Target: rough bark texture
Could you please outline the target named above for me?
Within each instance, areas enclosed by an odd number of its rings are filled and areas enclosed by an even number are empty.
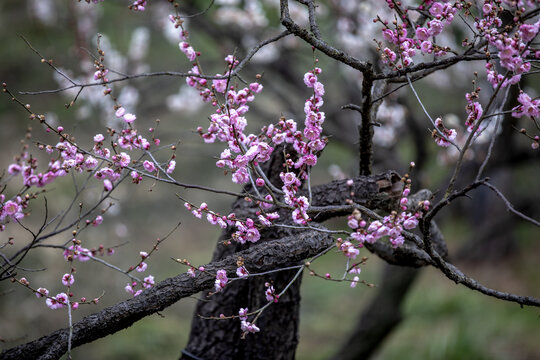
[[[326,233],[310,229],[301,230],[278,227],[272,227],[261,233],[263,238],[255,245],[224,245],[223,241],[218,242],[212,262],[204,267],[208,270],[192,278],[185,274],[167,279],[137,297],[120,303],[84,318],[73,326],[72,346],[76,347],[114,333],[128,327],[144,317],[162,310],[183,298],[213,288],[217,269],[225,269],[230,276],[234,277],[239,257],[243,258],[246,268],[252,273],[256,273],[294,265],[327,249],[333,242],[333,238]],[[267,308],[257,321],[257,325],[263,329],[257,337],[249,336],[242,340],[238,321],[232,320],[222,321],[201,319],[196,315],[213,316],[237,314],[240,307],[249,307],[252,311],[266,304],[264,282],[272,282],[277,292],[281,291],[295,275],[295,269],[234,282],[226,287],[224,292],[216,294],[207,301],[199,301],[194,319],[190,340],[182,358],[190,359],[289,359],[293,358],[298,341],[298,322],[300,298],[300,278],[296,281],[280,299],[278,303]],[[370,208],[388,208],[399,194],[399,176],[392,171],[381,174],[356,178],[351,187],[344,180],[313,187],[312,192],[312,203],[314,207],[337,206],[333,209],[323,209],[311,215],[314,220],[313,225],[332,217],[347,214],[338,205],[357,203]],[[39,339],[7,350],[0,354],[1,359],[59,359],[67,350],[69,329],[61,329]],[[382,243],[370,249],[388,261],[396,263],[409,259],[407,265],[414,266],[426,265],[425,252],[413,245],[396,250]],[[239,198],[232,207],[239,218],[255,215],[255,207]],[[289,221],[291,215],[286,211],[281,212],[283,222]],[[230,234],[227,229],[220,240],[230,239]]]
[[[211,263],[205,266],[207,271],[203,273],[198,272],[195,278],[183,274],[164,280],[151,289],[146,290],[137,297],[122,302],[86,317],[74,324],[72,346],[76,347],[114,333],[130,326],[137,321],[149,315],[160,311],[181,299],[213,287],[216,271],[223,268],[229,273],[234,273],[237,267],[236,262],[239,255],[244,259],[245,266],[253,272],[262,272],[284,266],[318,254],[332,244],[332,238],[325,234],[311,230],[294,236],[276,240],[265,244],[258,244],[249,249],[228,257],[220,261]],[[7,350],[0,354],[0,359],[59,359],[67,350],[69,329],[61,329],[39,339]]]
[[[267,301],[264,296],[266,282],[272,283],[278,293],[291,281],[297,270],[289,270],[236,282],[226,287],[224,291],[207,299],[204,293],[195,310],[189,341],[181,355],[181,359],[294,359],[298,340],[298,335],[300,300],[300,278],[293,283],[279,301],[266,309],[256,322],[262,330],[260,334],[246,336],[243,340],[238,321],[205,320],[200,317],[218,317],[221,313],[229,315],[238,313],[238,309],[247,307],[252,311],[265,305]],[[348,200],[375,208],[388,207],[400,178],[396,173],[388,172],[370,177],[362,177],[355,180],[352,186],[347,185],[345,181],[336,181],[312,188],[312,206],[332,206],[346,204]],[[223,241],[231,237],[230,228],[222,234],[213,256],[213,262],[250,245],[222,245]],[[274,227],[264,232],[260,241],[267,242],[286,236],[298,236],[306,231]],[[252,216],[257,209],[240,199],[234,203],[232,211],[240,218]],[[334,216],[343,215],[341,211],[326,211],[312,215],[314,221],[319,222]],[[267,174],[271,179],[275,178],[281,168],[281,162],[277,160],[270,164]],[[292,224],[289,211],[280,211],[282,222]],[[297,265],[292,262],[285,266]]]
[[[224,269],[230,274],[234,274],[237,267],[236,262],[239,256],[243,258],[247,269],[252,273],[290,266],[319,253],[332,244],[333,239],[326,234],[312,230],[293,231],[280,228],[271,228],[264,234],[265,240],[251,247],[218,244],[214,257],[215,261],[204,267],[208,270],[194,278],[184,274],[163,281],[135,298],[122,302],[84,318],[73,326],[72,346],[76,347],[114,333],[128,327],[144,317],[162,310],[183,298],[213,288],[216,270]],[[283,358],[293,358],[297,343],[298,313],[300,298],[298,280],[278,302],[267,309],[256,323],[265,331],[265,341],[251,342],[249,338],[239,343],[239,325],[237,321],[209,321],[196,318],[193,325],[192,339],[187,348],[193,350],[204,349],[194,354],[204,359],[226,358],[229,353],[231,358],[258,358],[270,354],[267,358],[280,358],[276,353],[281,353]],[[385,207],[392,201],[399,176],[392,172],[355,179],[352,188],[343,181],[335,181],[324,185],[313,187],[313,206],[346,204],[349,200],[372,208]],[[207,315],[236,314],[239,308],[248,306],[253,310],[265,303],[264,282],[271,281],[278,292],[291,280],[292,272],[280,272],[264,279],[233,282],[224,293],[212,297],[211,302],[200,303],[196,313]],[[1,359],[57,359],[67,351],[69,329],[61,329],[39,339],[4,351],[0,355]],[[253,208],[248,207],[244,201],[238,200],[234,206],[239,216],[253,212]],[[339,211],[329,211],[314,215],[317,221],[344,214]],[[234,352],[219,352],[214,340],[222,338],[230,342],[223,341]],[[284,213],[283,219],[290,217]]]

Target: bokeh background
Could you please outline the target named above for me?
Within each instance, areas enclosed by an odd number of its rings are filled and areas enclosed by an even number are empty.
[[[145,13],[128,11],[126,1],[108,1],[95,5],[69,0],[5,0],[0,3],[0,78],[24,103],[76,136],[78,143],[90,148],[91,136],[115,125],[112,105],[97,87],[84,90],[72,108],[64,107],[75,97],[73,92],[21,96],[18,92],[56,89],[66,84],[27,45],[21,37],[73,78],[89,81],[94,71],[90,54],[96,54],[96,34],[102,34],[101,45],[106,53],[106,65],[126,74],[166,70],[186,72],[191,66],[178,48],[178,36],[166,18],[172,7],[167,1],[152,1]],[[405,321],[386,339],[375,359],[539,359],[540,311],[492,299],[452,283],[435,269],[423,269],[404,304]],[[196,204],[205,201],[216,211],[228,211],[232,198],[174,187],[145,180],[138,187],[126,182],[116,192],[102,225],[84,232],[80,237],[86,247],[122,245],[106,260],[124,269],[138,262],[138,251],[149,251],[157,238],[165,236],[179,221],[181,225],[148,261],[150,272],[158,281],[188,270],[170,259],[185,258],[197,265],[208,262],[220,230],[186,212],[176,193]],[[439,219],[454,264],[489,287],[540,298],[540,276],[538,270],[540,231],[508,214],[501,202],[486,191],[479,190],[442,212]],[[202,103],[181,77],[148,77],[113,85],[113,90],[125,107],[136,114],[140,130],[155,126],[159,118],[157,134],[163,144],[178,144],[176,178],[183,182],[239,191],[214,163],[223,147],[203,144],[195,129],[206,124],[212,109]],[[444,191],[454,155],[435,146],[430,139],[428,123],[411,93],[403,89],[385,103],[379,114],[382,127],[377,129],[376,169],[406,171],[409,161],[416,161],[415,186]],[[241,58],[256,41],[279,32],[277,6],[271,1],[219,1],[204,15],[188,19],[185,26],[208,74],[224,72],[223,57],[235,51]],[[363,307],[372,299],[378,289],[331,282],[304,276],[299,359],[324,359],[333,354],[347,337]],[[303,102],[310,95],[302,82],[302,74],[314,66],[311,48],[289,37],[280,45],[265,49],[242,74],[247,81],[253,81],[257,72],[263,74],[264,93],[254,102],[247,117],[254,132],[263,124],[277,121],[282,114],[302,122]],[[74,359],[126,359],[177,358],[187,339],[196,298],[186,298],[159,314],[148,317],[126,330],[73,350]],[[320,55],[321,81],[326,85],[325,108],[328,117],[324,127],[331,140],[314,173],[314,184],[341,177],[353,177],[357,172],[356,113],[339,110],[342,105],[360,100],[360,76]],[[527,126],[516,121],[501,130],[503,135],[487,173],[520,210],[539,218],[538,156],[530,149],[529,142],[507,128]],[[0,284],[0,349],[5,349],[67,326],[67,312],[49,310],[43,302],[22,286],[6,281]],[[373,58],[372,26],[362,19],[372,7],[365,1],[362,13],[336,11],[361,5],[329,0],[320,8],[323,34],[359,56]],[[416,88],[434,115],[462,124],[465,104],[463,93],[469,90],[474,66],[469,64],[419,82]],[[77,264],[75,297],[93,298],[105,293],[98,305],[82,307],[73,314],[75,320],[131,296],[124,291],[128,278],[93,261]],[[24,110],[4,96],[0,98],[0,168],[6,168],[20,151],[27,127],[32,126],[31,149],[38,154],[32,141],[57,142],[38,123],[30,123]],[[59,249],[39,249],[26,256],[24,267],[47,270],[23,274],[34,287],[47,287],[54,294],[63,290],[59,278],[70,269]],[[46,189],[50,214],[58,213],[69,204],[81,179],[65,178]],[[341,255],[329,254],[316,263],[317,272],[339,275],[345,265]],[[374,256],[370,256],[361,278],[377,285],[384,264]],[[472,178],[486,147],[480,144],[464,168],[463,184]],[[43,221],[43,200],[33,202],[31,216],[24,220],[31,228]],[[12,225],[1,237],[15,236],[15,246],[29,240],[27,232]],[[180,6],[182,13],[193,14],[205,9],[209,2],[187,1]],[[95,181],[89,185],[81,201],[91,203],[100,192],[101,182]],[[70,239],[69,232],[50,239],[50,244],[61,244]],[[5,191],[11,195],[22,185],[14,178]],[[293,12],[300,21],[305,14],[295,7]],[[344,227],[344,220],[335,220],[330,226]],[[539,88],[532,76],[526,86]]]

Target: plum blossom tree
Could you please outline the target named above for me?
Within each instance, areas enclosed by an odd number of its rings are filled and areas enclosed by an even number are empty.
[[[0,278],[32,292],[51,309],[65,311],[68,327],[3,351],[1,358],[71,358],[71,349],[117,332],[187,297],[200,293],[188,342],[181,359],[294,359],[297,343],[302,273],[355,288],[360,285],[375,287],[361,277],[369,252],[400,269],[389,270],[399,275],[383,277],[376,301],[390,292],[392,300],[372,304],[362,315],[361,325],[335,357],[340,359],[369,356],[400,319],[399,307],[417,272],[406,268],[434,267],[445,277],[482,295],[525,306],[540,306],[540,299],[486,287],[450,262],[444,235],[437,226],[442,211],[485,188],[501,200],[511,215],[538,228],[540,223],[514,206],[500,188],[485,175],[504,160],[500,144],[518,137],[520,159],[533,158],[539,143],[539,102],[532,87],[540,52],[535,43],[540,27],[538,2],[526,0],[446,1],[319,1],[309,0],[174,2],[161,3],[161,24],[190,64],[182,71],[147,72],[141,57],[148,35],[140,33],[129,55],[129,72],[123,72],[103,36],[96,37],[96,55],[89,51],[82,65],[87,75],[76,78],[24,39],[30,48],[55,75],[59,88],[23,94],[71,93],[67,108],[73,111],[81,103],[99,107],[108,123],[98,134],[77,133],[68,125],[59,125],[24,102],[10,84],[2,83],[3,92],[26,112],[35,129],[27,133],[28,140],[43,128],[32,148],[27,142],[4,173],[0,198],[0,230],[6,234],[13,228],[25,229],[30,239],[3,237],[0,246]],[[137,249],[139,256],[126,270],[114,265],[114,241],[92,248],[86,244],[86,235],[105,221],[116,189],[150,183],[165,184],[191,215],[219,228],[222,232],[210,263],[202,265],[174,256],[173,264],[184,269],[175,277],[160,280],[149,274],[149,259],[163,257],[157,247],[181,226],[177,225],[148,249]],[[212,114],[200,118],[193,134],[203,143],[219,144],[219,155],[209,160],[235,184],[232,191],[183,182],[178,143],[164,144],[159,136],[159,121],[149,127],[136,110],[136,96],[121,85],[136,78],[157,78],[166,76],[183,78],[187,84],[168,101],[172,111],[188,107],[207,108]],[[77,308],[98,304],[102,296],[75,296],[72,287],[78,280],[77,267],[90,260],[121,273],[129,299],[78,319]],[[444,74],[473,82],[456,107],[462,110],[463,121],[435,111],[417,83]],[[67,262],[71,270],[59,277],[64,291],[54,294],[43,284],[35,285],[26,259],[46,248],[60,249],[59,261]],[[332,141],[347,143],[356,150],[357,174],[349,176],[334,168],[334,180],[316,185],[314,172]],[[84,180],[68,208],[49,215],[50,188],[67,176]],[[243,45],[242,50],[228,49],[215,72],[202,45],[193,40],[199,31]],[[443,185],[424,190],[426,147],[452,169]],[[316,262],[330,252],[340,254],[345,269],[341,275],[319,273]],[[417,154],[403,164],[393,160],[407,131],[414,140]],[[140,0],[131,2],[122,16],[145,16],[157,3]],[[406,120],[404,97],[407,93],[422,110],[422,121]],[[231,196],[233,202],[229,212],[212,208],[211,197],[216,194]],[[209,200],[199,204],[187,198],[182,189],[194,189],[207,195]],[[279,98],[283,107],[256,105],[266,98]],[[99,188],[93,201],[83,202],[81,193]],[[41,211],[45,220],[33,229],[26,219],[38,217]],[[325,221],[337,218],[346,219],[338,229]],[[259,127],[252,124],[257,116],[269,119]],[[86,0],[96,9],[108,2]]]

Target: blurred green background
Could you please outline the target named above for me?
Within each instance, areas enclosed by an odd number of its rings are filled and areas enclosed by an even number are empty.
[[[88,5],[83,1],[5,0],[0,3],[0,79],[14,92],[61,88],[52,72],[22,40],[22,35],[46,57],[75,77],[83,77],[94,73],[88,52],[95,54],[96,33],[102,34],[111,68],[130,73],[145,71],[187,71],[191,66],[167,33],[169,5],[166,1],[152,3],[146,13],[132,13],[122,1],[107,1],[98,5]],[[434,269],[425,269],[409,295],[404,307],[405,321],[387,338],[375,359],[540,359],[540,311],[486,297],[454,284]],[[158,281],[188,270],[168,258],[186,258],[194,264],[203,264],[209,261],[219,230],[191,216],[173,193],[177,193],[196,204],[206,201],[214,210],[226,212],[232,198],[187,190],[145,180],[140,187],[125,183],[115,193],[115,204],[106,215],[102,226],[85,231],[80,237],[85,247],[112,246],[130,241],[105,260],[125,269],[138,261],[138,251],[149,251],[158,237],[163,237],[181,220],[181,227],[159,246],[159,252],[149,260],[149,271]],[[176,176],[180,181],[233,190],[238,190],[213,164],[223,148],[219,145],[204,145],[194,130],[205,125],[212,109],[208,106],[193,109],[193,96],[171,98],[185,82],[183,78],[156,77],[115,84],[113,88],[136,115],[140,130],[154,126],[156,118],[161,120],[157,132],[163,145],[179,141]],[[537,256],[540,252],[540,231],[526,224],[513,222],[505,227],[503,249],[465,247],[478,230],[475,224],[480,207],[465,211],[471,200],[463,199],[456,204],[457,211],[444,211],[441,227],[453,255],[486,251],[486,259],[461,261],[457,255],[455,261],[464,271],[488,286],[501,290],[540,297],[540,279]],[[326,359],[338,349],[354,325],[355,319],[378,289],[361,286],[351,290],[347,284],[329,282],[306,275],[302,285],[303,297],[298,359]],[[126,330],[73,350],[74,359],[123,359],[176,358],[187,341],[195,300],[188,297],[157,315],[148,317]],[[68,325],[65,311],[51,311],[28,290],[9,282],[0,284],[0,349],[5,349]],[[94,100],[100,97],[99,89],[91,94],[85,92],[71,109],[64,108],[74,97],[65,93],[18,97],[38,113],[44,113],[77,137],[79,143],[89,146],[89,137],[110,125],[112,106]],[[253,132],[264,123],[276,121],[281,114],[301,116],[303,104],[297,101],[310,95],[305,90],[287,103],[287,94],[303,87],[300,76],[310,67],[311,49],[294,43],[282,51],[282,56],[291,56],[290,82],[272,83],[269,75],[262,82],[269,96],[260,96],[253,105],[256,116],[248,117]],[[129,297],[123,290],[128,278],[94,262],[77,264],[75,296],[91,298],[105,294],[97,306],[82,306],[74,314],[75,320]],[[203,54],[202,61],[208,73],[223,72],[222,58],[237,48],[241,54],[246,45],[215,38],[211,10],[205,18],[188,22],[194,46]],[[26,113],[6,96],[0,98],[0,142],[2,146],[0,168],[6,168],[20,151],[20,142],[29,124]],[[24,274],[34,287],[45,286],[55,294],[63,290],[59,278],[70,269],[58,249],[41,249],[29,255],[23,266],[48,269],[42,272]],[[337,165],[346,176],[354,176],[356,169],[355,146],[336,131],[314,174],[315,184],[331,180]],[[494,170],[496,176],[511,184],[513,199],[539,198],[538,164],[524,161]],[[425,102],[440,113],[463,113],[463,91],[468,85],[446,90],[424,81],[418,85]],[[423,172],[418,175],[423,186],[440,189],[450,170],[436,153],[436,147],[429,142]],[[72,179],[66,177],[50,188],[47,194],[51,213],[59,211],[71,200],[74,192]],[[331,104],[340,104],[340,85],[331,82],[333,71],[348,74],[333,62],[321,58],[328,99],[328,114],[332,112]],[[403,171],[415,155],[412,137],[405,137],[391,150],[396,169]],[[344,266],[343,257],[330,253],[315,264],[317,272],[340,276]],[[363,280],[377,285],[383,264],[376,257],[363,254],[370,257],[362,272]],[[42,221],[43,201],[36,200],[28,224],[35,225]],[[33,139],[55,143],[55,139],[33,123]],[[130,45],[134,36],[148,36],[149,52],[138,57],[144,42]],[[28,234],[13,228],[0,236],[16,235],[16,241],[28,241]],[[419,114],[419,108],[409,95],[403,100],[411,114]],[[88,192],[87,201],[91,202],[100,191],[97,181]],[[258,69],[256,63],[245,71],[246,80],[252,81]],[[62,243],[70,239],[69,233],[53,238],[50,243]],[[481,226],[489,228],[504,220],[492,218]],[[205,4],[196,1],[189,11],[205,8]],[[10,184],[7,191],[13,193],[21,184]],[[274,23],[277,16],[269,7],[269,17]],[[241,30],[230,27],[230,38]],[[332,22],[330,13],[325,26],[330,28]],[[343,221],[337,221],[331,226],[344,226]],[[491,206],[490,202],[479,200],[483,206]],[[502,210],[502,217],[512,216]]]

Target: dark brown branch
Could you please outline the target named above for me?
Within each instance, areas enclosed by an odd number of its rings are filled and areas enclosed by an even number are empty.
[[[314,6],[313,0],[296,0],[299,2],[308,7],[308,16],[310,25],[310,29],[313,34],[317,39],[321,39],[321,36],[319,28],[316,17],[315,8],[315,4]]]
[[[376,80],[387,79],[394,79],[393,81],[399,82],[403,82],[407,81],[404,75],[413,73],[424,70],[433,69],[439,70],[447,68],[459,62],[464,61],[469,61],[488,60],[494,56],[487,56],[484,54],[474,54],[472,55],[458,55],[440,60],[427,63],[422,63],[402,69],[387,73],[380,73],[374,74],[373,78]]]
[[[426,249],[426,250],[435,263],[435,267],[442,271],[448,278],[457,284],[461,284],[473,290],[478,291],[486,295],[491,296],[502,300],[519,303],[521,306],[526,305],[540,307],[540,300],[532,297],[527,297],[505,292],[494,290],[483,285],[474,279],[466,275],[458,268],[444,259],[435,249],[433,241],[433,226],[426,226],[426,221],[425,220],[420,224]]]
[[[153,288],[145,291],[136,297],[107,308],[97,313],[87,316],[73,326],[73,340],[72,347],[76,347],[117,332],[128,327],[145,317],[158,312],[184,298],[213,287],[217,269],[224,269],[229,273],[234,273],[237,267],[236,263],[238,256],[242,256],[246,267],[252,272],[261,272],[278,268],[283,265],[302,260],[316,255],[333,244],[333,237],[313,231],[305,231],[297,235],[257,245],[247,250],[228,257],[223,260],[211,263],[205,266],[206,272],[198,274],[194,279],[187,274],[183,274],[164,280]],[[68,329],[61,329],[39,339],[13,348],[0,353],[0,359],[59,359],[67,350]]]
[[[324,41],[319,39],[314,35],[310,34],[307,30],[300,27],[290,18],[288,7],[288,0],[280,0],[281,23],[286,27],[289,32],[301,38],[308,43],[328,56],[364,73],[372,70],[372,64],[368,62],[357,59],[349,55],[342,50],[337,49],[328,44]]]
[[[486,295],[503,300],[517,303],[522,306],[524,305],[540,307],[540,299],[528,296],[521,296],[510,293],[494,290],[483,285],[474,279],[466,275],[459,269],[455,266],[447,262],[435,251],[433,251],[433,248],[428,246],[428,251],[436,263],[436,267],[440,269],[448,278],[457,284],[461,284],[469,288],[480,292]],[[430,231],[428,230],[424,232],[424,239],[429,239],[431,235]],[[427,244],[430,241],[426,241]]]

